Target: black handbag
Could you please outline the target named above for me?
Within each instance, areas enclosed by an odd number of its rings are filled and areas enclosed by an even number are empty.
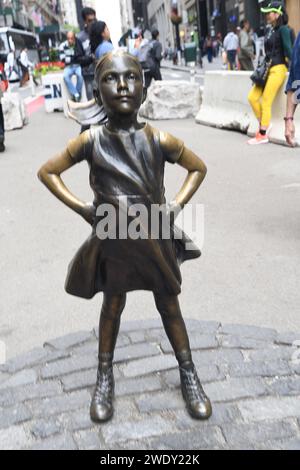
[[[266,84],[271,66],[272,66],[272,60],[267,60],[265,57],[264,60],[260,63],[258,65],[256,69],[250,77],[253,83],[259,86],[264,88]]]
[[[272,48],[272,52],[271,57],[269,60],[265,57],[262,62],[259,62],[257,67],[253,73],[250,77],[250,78],[254,84],[259,86],[263,88],[265,87],[268,77],[270,69],[272,66],[272,57],[274,53],[275,47],[275,40],[274,40]],[[272,29],[270,33],[270,38],[273,34],[275,29]]]

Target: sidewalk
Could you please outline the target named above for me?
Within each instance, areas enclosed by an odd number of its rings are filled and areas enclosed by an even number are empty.
[[[0,369],[0,449],[143,449],[166,450],[237,449],[300,449],[300,350],[292,346],[293,340],[300,340],[300,333],[279,334],[273,329],[267,329],[250,326],[191,320],[187,320],[194,360],[205,389],[213,404],[213,415],[207,423],[194,420],[186,412],[179,386],[179,375],[175,359],[160,320],[122,322],[115,355],[115,374],[116,386],[115,415],[109,423],[94,425],[89,419],[89,404],[96,377],[97,359],[97,329],[75,333],[49,341],[41,348],[15,358]]]

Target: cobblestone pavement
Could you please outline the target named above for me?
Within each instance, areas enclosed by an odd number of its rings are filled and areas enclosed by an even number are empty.
[[[179,375],[174,357],[159,319],[143,321],[129,321],[122,324],[115,355],[116,396],[114,417],[110,422],[96,426],[89,420],[89,402],[96,377],[97,357],[97,330],[75,333],[49,341],[42,348],[33,350],[6,363],[0,370],[0,449],[6,449],[193,449],[300,449],[300,348],[300,334],[290,333],[283,334],[271,329],[207,321],[187,320],[194,360],[200,377],[213,404],[213,415],[207,423],[191,419],[184,407],[179,386]]]

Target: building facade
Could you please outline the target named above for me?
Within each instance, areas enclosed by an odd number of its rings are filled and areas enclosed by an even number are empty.
[[[78,23],[77,11],[76,4],[73,0],[61,0],[61,5],[62,15],[64,23],[76,28],[79,26]]]

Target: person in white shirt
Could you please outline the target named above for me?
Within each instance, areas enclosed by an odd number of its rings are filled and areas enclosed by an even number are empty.
[[[24,86],[25,84],[29,79],[29,67],[33,67],[33,65],[30,61],[28,57],[28,52],[27,48],[23,48],[25,49],[22,49],[19,57],[17,61],[21,68],[22,73],[21,84],[20,82],[20,87]]]
[[[236,68],[236,61],[237,51],[239,47],[239,40],[238,36],[235,32],[235,26],[231,24],[230,31],[226,36],[225,36],[223,44],[225,50],[227,54],[227,56],[228,66],[229,70],[235,70]]]

